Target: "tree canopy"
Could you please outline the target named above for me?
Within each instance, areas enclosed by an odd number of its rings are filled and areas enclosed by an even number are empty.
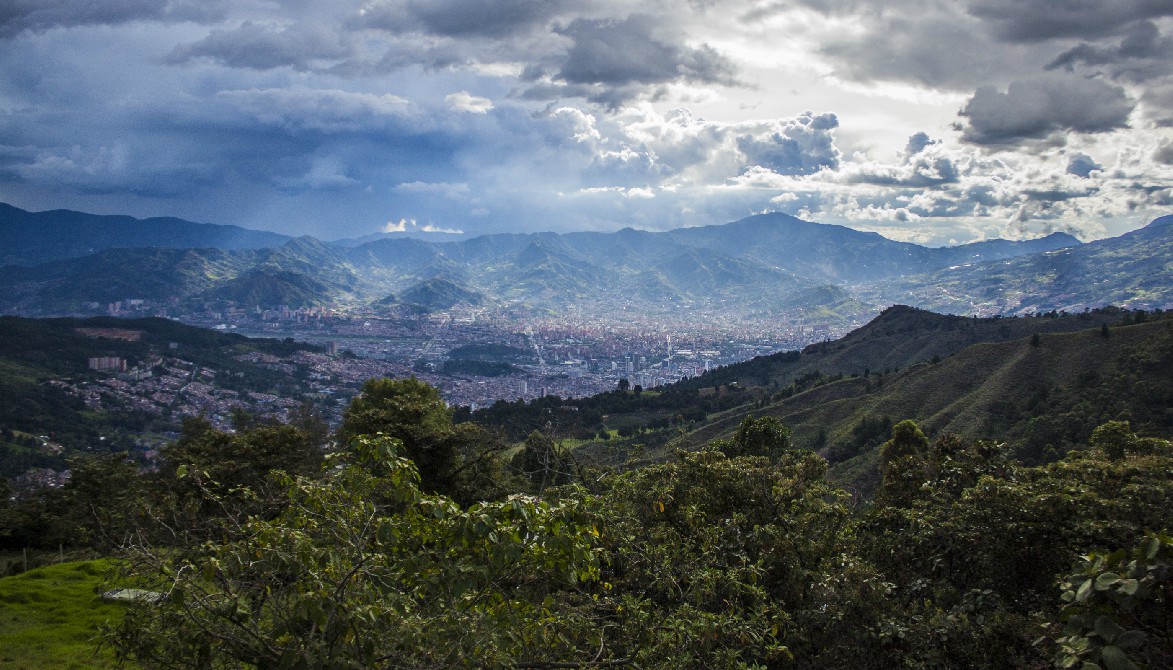
[[[251,425],[233,435],[192,420],[156,475],[140,476],[124,457],[79,461],[74,480],[41,500],[42,517],[24,519],[30,500],[0,502],[0,521],[108,551],[118,546],[123,581],[162,595],[156,601],[134,603],[122,624],[104,636],[124,658],[146,668],[813,668],[1155,668],[1173,665],[1169,625],[1173,443],[1136,434],[1125,419],[1104,423],[1081,448],[1042,466],[1023,465],[1003,443],[926,435],[914,421],[896,421],[871,467],[882,482],[873,500],[847,493],[829,479],[826,459],[791,444],[789,429],[774,417],[745,418],[731,439],[626,467],[606,468],[579,461],[571,445],[536,431],[507,449],[478,427],[457,423],[434,389],[415,379],[372,381],[348,409],[335,446],[323,453],[310,427]]]

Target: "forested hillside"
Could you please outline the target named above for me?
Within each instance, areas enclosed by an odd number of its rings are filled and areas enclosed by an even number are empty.
[[[852,488],[874,486],[875,448],[888,437],[894,424],[905,418],[915,419],[929,435],[955,434],[967,439],[995,439],[1012,446],[1016,457],[1031,463],[1047,462],[1087,441],[1095,427],[1109,420],[1126,419],[1147,435],[1169,435],[1173,430],[1173,386],[1167,381],[1173,362],[1173,320],[1063,333],[1053,333],[967,347],[950,356],[916,364],[900,370],[834,378],[805,392],[792,385],[727,414],[688,435],[687,444],[700,444],[731,432],[746,415],[774,416],[793,429],[796,441],[822,453],[833,464],[833,472]]]
[[[829,480],[825,459],[792,443],[788,428],[772,417],[744,420],[730,438],[673,454],[656,465],[618,472],[592,465],[535,431],[518,452],[475,425],[456,423],[435,390],[416,380],[374,380],[348,408],[335,445],[322,457],[321,439],[293,426],[258,426],[229,435],[193,420],[166,453],[166,468],[146,477],[118,457],[82,459],[66,487],[35,498],[6,499],[0,510],[0,537],[18,542],[86,548],[119,558],[112,584],[134,585],[153,596],[129,603],[126,617],[103,636],[120,657],[145,667],[457,667],[824,668],[1051,667],[1166,667],[1173,658],[1166,608],[1170,590],[1173,442],[1137,435],[1125,421],[1107,422],[1064,457],[1044,466],[1023,465],[998,443],[945,436],[930,441],[912,420],[896,423],[878,452],[875,497],[864,505]]]

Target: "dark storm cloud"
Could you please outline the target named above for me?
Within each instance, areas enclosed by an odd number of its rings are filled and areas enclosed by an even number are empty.
[[[420,66],[429,71],[435,71],[471,65],[476,61],[475,55],[478,51],[465,44],[449,41],[438,41],[428,38],[421,40],[399,39],[386,51],[375,67],[375,72],[386,72],[414,66]]]
[[[685,36],[672,28],[677,23],[666,17],[635,14],[605,19],[572,18],[581,5],[570,0],[439,0],[389,0],[364,7],[358,16],[347,22],[348,28],[381,30],[397,36],[377,65],[378,70],[385,71],[418,65],[434,70],[493,62],[524,63],[520,87],[511,94],[516,99],[536,101],[581,98],[614,109],[633,99],[661,99],[673,83],[737,85],[735,64],[708,44],[686,43]]]
[[[397,135],[417,132],[427,127],[429,122],[414,114],[407,100],[388,94],[357,93],[339,90],[289,88],[226,90],[216,94],[215,99],[228,105],[266,126],[280,128],[290,133],[333,134],[388,134]]]
[[[1153,159],[1161,164],[1173,166],[1173,142],[1161,145],[1154,153]]]
[[[1145,88],[1141,96],[1141,102],[1146,112],[1146,116],[1153,120],[1156,126],[1164,128],[1173,128],[1173,81],[1166,80],[1161,82],[1150,82]]]
[[[575,6],[570,0],[392,0],[371,4],[363,10],[355,25],[386,30],[393,33],[416,32],[455,38],[478,37],[498,39],[529,31],[553,19],[565,8]]]
[[[633,15],[623,20],[576,20],[558,31],[573,42],[553,79],[566,86],[561,92],[597,99],[607,98],[609,90],[612,103],[635,96],[635,89],[677,82],[730,85],[737,85],[735,67],[732,62],[707,44],[693,47],[654,34],[657,22],[652,16]],[[531,69],[531,77],[537,73]]]
[[[949,90],[972,90],[980,85],[1001,84],[1033,76],[1050,63],[1052,68],[1112,62],[1112,78],[1136,82],[1168,74],[1171,61],[1151,19],[1173,15],[1173,3],[1168,0],[973,0],[967,4],[936,0],[898,0],[877,5],[851,0],[798,0],[801,4],[831,16],[849,16],[858,19],[858,30],[830,36],[818,48],[819,53],[832,61],[837,76],[856,81],[903,81]],[[794,4],[778,2],[759,9],[769,14],[790,11]],[[1107,41],[1125,36],[1120,46],[1108,46]],[[1071,48],[1076,40],[1084,43]]]
[[[937,143],[937,141],[931,139],[927,133],[922,131],[911,135],[905,148],[905,156],[909,158],[919,153],[929,146]]]
[[[1030,80],[1012,82],[1005,93],[991,87],[980,87],[959,114],[968,119],[968,125],[964,127],[962,139],[971,143],[987,145],[1013,145],[1028,140],[1044,139],[1058,131],[1073,131],[1087,133],[1103,132],[1126,127],[1133,105],[1122,88],[1103,81],[1068,75],[1042,77]]]
[[[25,31],[40,32],[55,28],[91,25],[114,25],[138,21],[211,21],[223,17],[224,5],[220,1],[185,0],[7,0],[0,4],[0,37],[12,37]]]
[[[746,165],[755,165],[766,168],[779,175],[800,175],[811,174],[823,168],[838,169],[842,155],[835,144],[832,130],[839,126],[836,114],[817,114],[805,113],[778,130],[763,136],[744,136],[737,139],[738,149],[746,156]]]
[[[1086,189],[1072,189],[1052,188],[1050,189],[1026,189],[1022,191],[1019,197],[1027,202],[1048,203],[1055,203],[1062,202],[1078,198],[1086,197],[1090,192]]]
[[[1119,34],[1135,22],[1165,16],[1173,16],[1173,4],[1167,0],[1051,0],[1035,1],[1013,0],[976,0],[968,6],[969,13],[987,22],[996,37],[1009,42],[1038,42],[1061,38],[1091,39]]]
[[[1103,167],[1099,164],[1091,157],[1082,153],[1076,153],[1070,157],[1067,165],[1066,172],[1084,178],[1088,178],[1092,171],[1102,171]]]
[[[193,44],[177,47],[166,60],[171,64],[179,64],[201,58],[206,58],[230,67],[264,70],[287,66],[300,70],[308,70],[315,61],[340,59],[350,54],[351,50],[338,33],[321,26],[300,27],[295,29],[277,29],[269,26],[246,22],[232,30],[214,30],[205,38]]]
[[[939,12],[929,12],[925,15],[901,15],[898,10],[889,14],[873,17],[866,23],[862,34],[831,37],[820,49],[820,53],[834,61],[837,75],[859,81],[886,80],[918,83],[941,89],[970,89],[989,81],[991,71],[1011,76],[1024,76],[1036,70],[1031,47],[1021,47],[992,49],[987,38],[973,25],[973,21]]]
[[[1113,79],[1141,84],[1173,75],[1173,38],[1162,35],[1154,23],[1146,21],[1135,25],[1118,45],[1100,46],[1085,42],[1062,53],[1046,66],[1048,70],[1063,68],[1073,72],[1078,67],[1105,74]]]
[[[926,188],[958,183],[961,175],[956,164],[948,156],[930,156],[918,154],[902,166],[880,166],[879,169],[857,171],[845,178],[844,183],[865,184],[906,188]]]

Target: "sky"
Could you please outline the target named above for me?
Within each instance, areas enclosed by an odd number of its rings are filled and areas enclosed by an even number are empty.
[[[331,0],[6,0],[0,8],[0,200],[32,211],[65,208],[97,213],[168,216],[330,239],[423,233],[442,239],[493,232],[655,230],[722,223],[771,210],[934,246],[1000,237],[1018,240],[1064,230],[1086,241],[1121,234],[1173,211],[1173,3],[1169,0]]]

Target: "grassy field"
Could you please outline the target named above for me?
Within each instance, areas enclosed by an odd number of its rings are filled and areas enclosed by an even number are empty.
[[[124,606],[104,602],[98,598],[108,564],[104,561],[82,561],[37,568],[18,575],[0,579],[0,670],[115,668],[114,656],[109,649],[96,649],[99,626],[105,622],[116,622],[124,613]]]

